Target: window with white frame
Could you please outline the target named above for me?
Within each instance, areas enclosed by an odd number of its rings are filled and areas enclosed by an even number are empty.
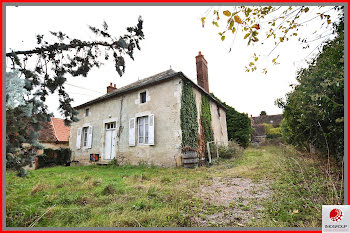
[[[116,127],[116,122],[109,122],[111,123],[107,123],[106,122],[105,127],[107,130],[110,129],[115,129]]]
[[[92,141],[93,131],[93,127],[94,126],[90,125],[85,126],[85,124],[82,128],[78,128],[77,130],[76,147],[77,149],[81,149],[81,145],[84,148],[92,148]]]
[[[138,134],[138,144],[148,144],[149,142],[149,121],[148,116],[143,116],[145,117],[141,117],[137,118]]]
[[[83,143],[83,147],[87,147],[88,137],[88,131],[89,127],[84,127],[83,129],[83,133],[82,137],[83,135],[82,139]]]

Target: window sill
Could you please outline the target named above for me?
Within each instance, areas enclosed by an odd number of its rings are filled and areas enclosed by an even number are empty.
[[[152,144],[145,144],[139,143],[135,146],[142,146],[144,147],[148,146],[152,146]]]

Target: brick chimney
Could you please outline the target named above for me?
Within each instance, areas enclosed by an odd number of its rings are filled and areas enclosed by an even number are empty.
[[[117,89],[116,86],[116,85],[115,83],[113,87],[111,82],[109,86],[107,86],[107,93],[109,93]]]
[[[204,57],[201,53],[201,51],[200,50],[198,56],[196,56],[196,61],[197,79],[197,84],[203,88],[203,89],[209,93],[210,93],[209,90],[208,73],[207,62]]]

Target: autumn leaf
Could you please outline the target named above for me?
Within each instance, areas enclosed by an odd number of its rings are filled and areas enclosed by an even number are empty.
[[[244,36],[244,40],[245,39],[250,35],[250,32],[248,33]]]
[[[221,40],[224,41],[225,40],[225,36],[221,36]]]
[[[238,23],[239,24],[241,24],[242,23],[241,18],[237,15],[234,16],[234,21]]]
[[[236,28],[234,26],[232,29],[232,33],[234,34],[236,30]]]
[[[310,10],[309,9],[307,6],[304,10],[305,14],[306,13]]]
[[[232,20],[230,21],[229,30],[233,30],[232,29],[234,25],[234,21]]]
[[[224,13],[223,14],[228,17],[232,16],[231,15],[231,12],[227,10],[222,12]]]
[[[327,23],[330,24],[331,22],[330,18],[329,20],[328,18]]]
[[[259,30],[260,28],[259,24],[255,24],[251,27],[256,29]]]
[[[202,25],[203,28],[204,26],[206,17],[202,17],[201,19]]]
[[[211,23],[217,27],[219,27],[218,23],[214,21]]]

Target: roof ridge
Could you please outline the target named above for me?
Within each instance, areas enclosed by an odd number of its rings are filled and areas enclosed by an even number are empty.
[[[181,72],[176,72],[171,69],[167,70],[148,77],[129,84],[125,86],[112,91],[112,92],[108,93],[79,105],[74,107],[74,108],[79,109],[90,105],[103,100],[106,99],[111,98],[118,95],[123,94],[127,92],[136,90],[148,85],[175,77],[177,75],[178,75],[187,80],[188,80],[196,87],[202,92],[207,95],[220,105],[222,107],[225,109],[227,108],[216,99],[214,98],[203,88],[190,79],[180,71]]]

